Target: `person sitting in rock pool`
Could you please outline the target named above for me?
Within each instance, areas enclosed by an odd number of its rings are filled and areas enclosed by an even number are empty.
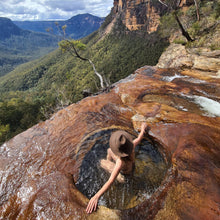
[[[145,129],[149,126],[145,123],[142,123],[141,128],[141,130],[137,138],[133,140],[131,135],[125,131],[121,130],[120,130],[113,132],[110,138],[109,143],[110,147],[107,151],[107,156],[106,160],[102,159],[100,163],[101,167],[108,171],[111,174],[108,180],[102,187],[90,200],[87,206],[86,211],[87,213],[91,213],[96,210],[99,198],[109,188],[116,178],[119,182],[124,182],[124,175],[131,174],[133,170],[134,166],[135,158],[135,147],[140,143],[143,138],[145,131]]]

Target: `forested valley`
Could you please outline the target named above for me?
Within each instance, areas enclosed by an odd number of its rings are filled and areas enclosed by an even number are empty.
[[[27,129],[40,121],[50,118],[52,114],[65,107],[80,100],[85,97],[85,93],[91,95],[100,92],[100,83],[91,66],[88,62],[78,59],[68,52],[64,53],[58,48],[42,58],[20,65],[13,71],[0,78],[0,144],[17,134]],[[99,29],[80,41],[86,46],[85,50],[80,51],[81,56],[92,60],[95,65],[98,72],[111,84],[131,74],[137,69],[145,65],[156,65],[161,54],[169,44],[169,40],[171,33],[178,32],[179,28],[172,14],[168,13],[161,17],[161,23],[157,32],[149,34],[143,31],[129,31],[118,18],[110,34],[105,35],[105,28],[113,21],[113,14],[111,13]],[[184,13],[180,10],[177,11],[193,41],[189,42],[180,34],[175,37],[174,43],[183,44],[190,48],[201,46],[208,47],[214,50],[220,48],[219,42],[212,40],[216,32],[216,21],[219,22],[220,4],[216,1],[202,1],[200,5],[200,21],[197,20],[195,5],[190,6]]]

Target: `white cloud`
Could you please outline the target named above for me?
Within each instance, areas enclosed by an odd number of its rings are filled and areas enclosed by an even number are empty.
[[[53,9],[60,9],[60,10],[68,12],[71,11],[83,10],[85,9],[85,5],[84,1],[81,0],[81,1],[64,0],[61,1],[59,0],[47,0],[45,1],[45,5],[46,5],[52,8]]]
[[[15,5],[22,2],[25,2],[25,0],[8,0],[7,2],[10,4]]]
[[[55,0],[8,0],[4,2],[0,2],[0,17],[7,17],[13,20],[43,20],[68,19],[77,14],[89,13],[97,16],[104,17],[108,15],[113,5],[113,0]]]

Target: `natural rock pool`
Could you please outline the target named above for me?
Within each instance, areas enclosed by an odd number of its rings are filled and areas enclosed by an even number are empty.
[[[140,145],[136,147],[135,154],[136,158],[135,163],[135,168],[133,173],[125,178],[125,182],[121,183],[116,180],[105,194],[99,199],[99,205],[103,205],[112,209],[125,209],[132,208],[144,201],[150,198],[153,193],[157,190],[165,176],[169,166],[166,158],[164,159],[165,154],[159,151],[163,149],[148,139],[143,139]],[[79,151],[76,155],[76,159],[81,158],[82,162],[80,169],[79,176],[76,183],[76,187],[89,199],[100,189],[109,178],[110,174],[100,167],[100,160],[106,157],[109,146],[108,142],[111,134],[115,129],[106,129],[95,133],[86,138],[79,147]],[[80,157],[80,153],[87,151],[84,157]]]
[[[143,219],[219,219],[220,190],[220,120],[217,107],[220,102],[219,89],[220,81],[209,76],[201,77],[187,70],[187,75],[194,79],[186,83],[186,77],[165,81],[164,76],[186,75],[182,72],[179,72],[175,69],[162,69],[147,66],[139,69],[134,74],[115,84],[109,92],[86,98],[75,104],[71,105],[55,114],[48,120],[38,124],[0,146],[0,219],[59,219],[63,220],[70,219],[78,220],[85,219],[120,219],[124,220]],[[135,170],[133,176],[123,184],[115,182],[109,191],[104,194],[100,201],[97,211],[89,215],[85,212],[89,199],[102,185],[108,177],[107,173],[99,167],[99,160],[106,157],[106,151],[108,147],[108,140],[112,131],[119,128],[127,131],[135,137],[142,121],[147,121],[151,128],[142,143],[136,150]],[[209,108],[204,108],[204,98],[202,98],[203,104],[194,102],[197,97],[207,97]],[[198,83],[198,80],[206,80],[203,84]]]

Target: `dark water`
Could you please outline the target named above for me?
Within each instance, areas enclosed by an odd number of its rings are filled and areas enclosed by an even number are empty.
[[[125,209],[134,207],[147,199],[149,199],[154,192],[160,185],[167,171],[168,167],[162,155],[156,146],[147,139],[143,139],[140,145],[136,147],[135,153],[136,157],[135,162],[135,169],[133,173],[125,178],[125,183],[119,183],[116,179],[115,181],[104,195],[99,199],[99,205],[103,205],[113,209]],[[110,174],[100,167],[100,160],[106,158],[107,150],[110,147],[108,142],[113,129],[108,129],[110,130],[101,131],[94,134],[87,138],[82,144],[78,153],[78,157],[83,151],[89,150],[83,159],[80,169],[79,177],[76,183],[76,187],[86,196],[90,198],[100,189],[109,178]]]

